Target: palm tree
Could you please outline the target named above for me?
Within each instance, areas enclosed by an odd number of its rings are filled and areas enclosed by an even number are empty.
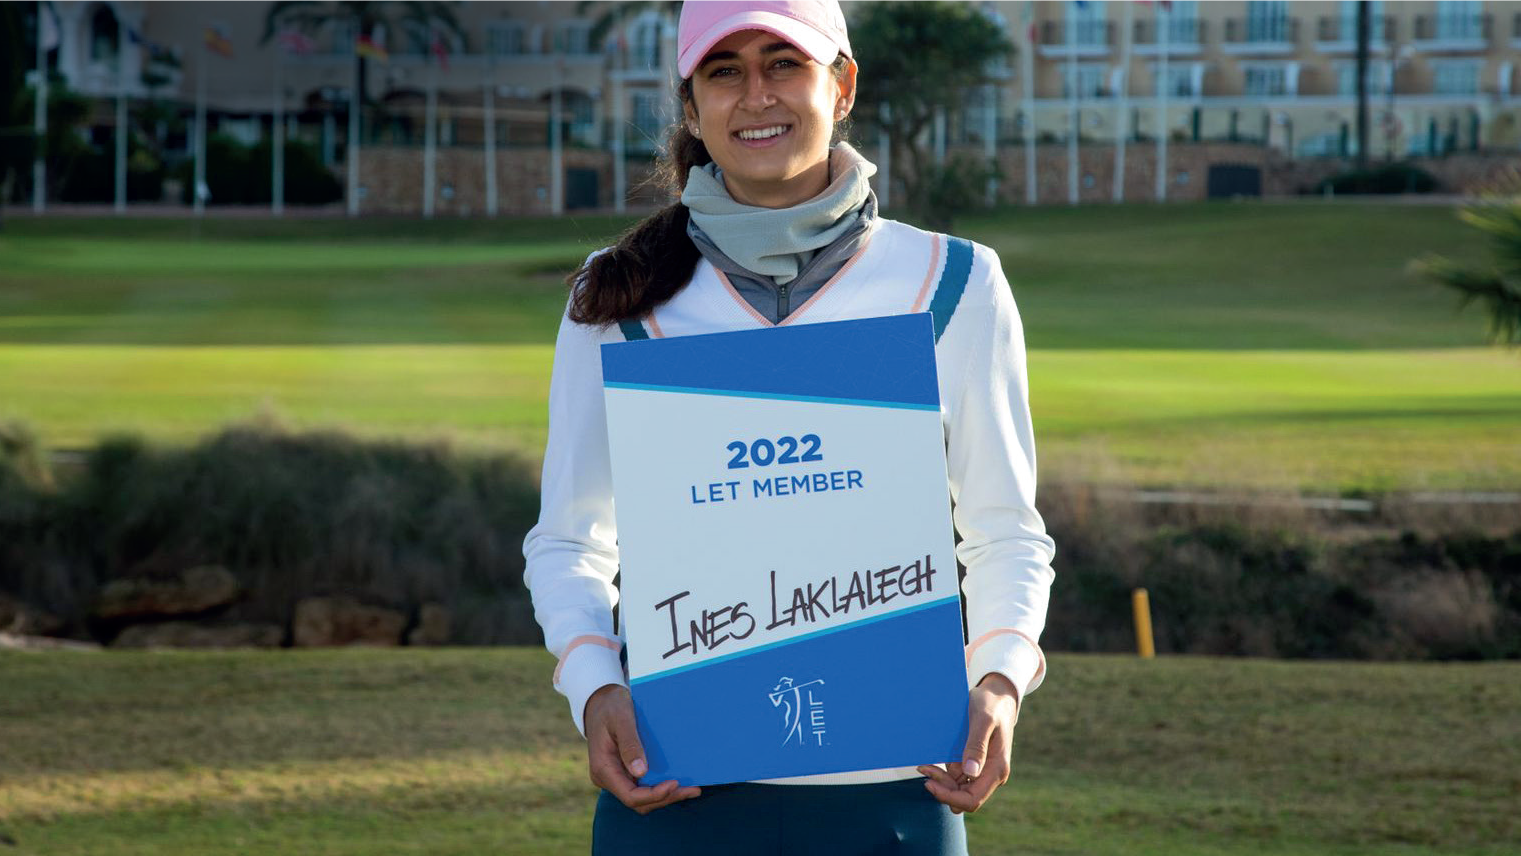
[[[1457,291],[1461,296],[1461,307],[1479,299],[1489,314],[1489,341],[1521,346],[1521,201],[1521,170],[1512,167],[1505,177],[1495,182],[1481,194],[1479,201],[1460,210],[1458,217],[1483,232],[1490,239],[1491,257],[1488,263],[1471,263],[1429,254],[1412,262],[1412,268],[1432,281]]]
[[[601,7],[599,15],[592,25],[589,36],[590,45],[600,46],[611,32],[637,17],[647,9],[654,9],[658,11],[662,19],[668,23],[676,21],[679,17],[682,4],[681,0],[630,0],[630,2],[597,2],[597,0],[580,0],[576,7],[576,12],[579,16],[594,7]]]
[[[377,25],[387,25],[387,30],[395,30],[393,24],[411,22],[426,30],[437,27],[457,37],[464,48],[468,50],[468,41],[455,16],[453,9],[459,2],[419,2],[415,0],[401,0],[397,2],[349,2],[342,0],[331,2],[316,2],[312,0],[283,0],[271,4],[266,14],[265,28],[259,44],[267,44],[281,27],[291,25],[310,37],[336,22],[358,22],[354,37],[375,33]],[[367,101],[367,76],[368,58],[360,56],[358,82],[360,96]]]

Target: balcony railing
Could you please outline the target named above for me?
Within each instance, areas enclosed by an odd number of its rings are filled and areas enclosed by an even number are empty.
[[[1112,23],[1107,21],[1079,21],[1074,24],[1070,34],[1074,37],[1074,46],[1080,49],[1108,48],[1113,42],[1114,28]],[[1064,48],[1068,45],[1069,27],[1068,22],[1044,21],[1040,29],[1040,45],[1051,48]]]
[[[1225,20],[1225,34],[1224,41],[1227,46],[1256,46],[1291,47],[1298,42],[1299,34],[1299,20],[1295,18],[1278,18],[1252,19],[1233,18]]]
[[[1317,40],[1321,42],[1343,42],[1355,44],[1357,39],[1357,21],[1355,17],[1336,16],[1319,18],[1317,24]],[[1396,19],[1392,16],[1370,16],[1370,41],[1377,42],[1394,40],[1397,34]]]
[[[1414,24],[1414,39],[1419,42],[1486,43],[1491,37],[1492,17],[1489,13],[1464,17],[1454,17],[1427,15],[1416,16]]]
[[[1207,22],[1189,18],[1172,20],[1165,24],[1169,47],[1197,45],[1205,41],[1207,37]],[[1158,45],[1161,30],[1155,21],[1140,20],[1135,22],[1133,40],[1136,45]]]

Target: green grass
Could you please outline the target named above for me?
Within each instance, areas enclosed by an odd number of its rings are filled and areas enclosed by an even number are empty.
[[[18,841],[17,856],[87,854],[552,854],[587,851],[593,792],[585,777],[583,750],[561,698],[549,690],[550,656],[526,649],[194,653],[26,654],[0,651],[0,829]],[[967,823],[975,854],[1509,854],[1521,834],[1521,718],[1521,665],[1513,663],[1384,664],[1051,654],[1048,682],[1031,697],[1018,727],[1013,781]]]
[[[966,219],[957,230],[998,250],[1018,301],[1027,336],[1032,403],[1042,479],[1198,486],[1221,484],[1347,492],[1393,489],[1514,489],[1521,480],[1521,353],[1483,345],[1484,313],[1404,271],[1409,260],[1428,251],[1475,259],[1484,249],[1476,233],[1443,207],[1300,204],[1053,207]],[[188,442],[224,423],[270,407],[298,426],[341,425],[365,436],[448,434],[471,446],[539,450],[546,431],[544,407],[554,335],[564,303],[563,274],[630,221],[606,217],[562,220],[447,221],[9,220],[0,236],[0,418],[25,418],[52,447],[80,447],[113,430],[133,430],[164,441]]]

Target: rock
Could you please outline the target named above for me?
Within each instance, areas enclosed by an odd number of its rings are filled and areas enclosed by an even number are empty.
[[[26,636],[46,636],[59,632],[65,623],[59,618],[4,593],[0,593],[0,632]]]
[[[64,650],[99,651],[102,647],[95,643],[49,637],[24,635],[5,632],[0,632],[0,650]]]
[[[399,644],[408,619],[402,612],[382,607],[365,605],[349,596],[305,598],[297,604],[294,622],[294,644],[298,647],[316,647],[354,645],[392,646]]]
[[[407,637],[407,644],[414,646],[435,646],[448,644],[450,637],[451,615],[447,608],[437,603],[427,603],[421,607],[417,626],[410,631]]]
[[[239,648],[273,648],[281,646],[285,630],[279,625],[248,623],[204,624],[186,621],[168,622],[132,625],[124,629],[111,643],[112,648],[132,649],[153,648],[191,648],[214,649]]]
[[[106,585],[98,598],[94,614],[101,619],[122,619],[142,617],[171,617],[198,613],[231,603],[239,594],[238,582],[231,572],[219,566],[197,566],[169,578],[133,577],[115,580]]]

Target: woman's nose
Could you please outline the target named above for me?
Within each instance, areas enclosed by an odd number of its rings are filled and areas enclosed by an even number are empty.
[[[741,106],[752,110],[769,106],[775,102],[775,97],[771,90],[770,83],[763,73],[751,73],[746,78]]]

